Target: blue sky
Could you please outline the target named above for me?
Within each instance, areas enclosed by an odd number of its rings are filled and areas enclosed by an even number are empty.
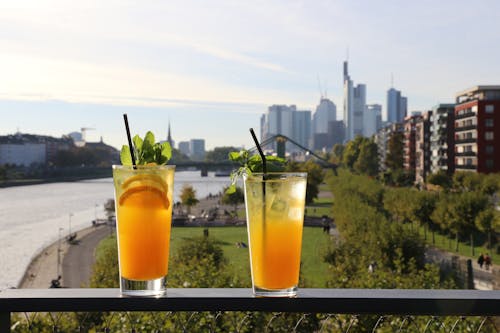
[[[221,1],[162,1],[92,0],[75,2],[54,0],[0,1],[0,136],[17,131],[58,136],[87,127],[96,128],[86,134],[91,142],[103,136],[104,141],[118,147],[125,142],[121,113],[128,112],[133,132],[142,134],[148,129],[165,138],[169,119],[176,142],[204,137],[208,149],[221,145],[252,146],[249,127],[259,130],[259,117],[271,104],[295,104],[300,109],[314,110],[320,99],[318,77],[322,88],[337,105],[340,120],[342,104],[342,63],[348,55],[351,76],[355,83],[367,83],[367,102],[385,104],[386,91],[390,88],[392,72],[395,87],[408,96],[409,110],[426,110],[440,102],[452,102],[457,92],[478,84],[500,84],[500,2],[495,0],[473,2],[458,0],[430,1],[372,1],[366,0],[318,1]]]

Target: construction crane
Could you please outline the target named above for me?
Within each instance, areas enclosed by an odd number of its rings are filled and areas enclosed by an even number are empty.
[[[81,129],[82,137],[82,141],[85,142],[86,142],[86,131],[91,130],[95,130],[95,128],[86,127],[82,127]]]

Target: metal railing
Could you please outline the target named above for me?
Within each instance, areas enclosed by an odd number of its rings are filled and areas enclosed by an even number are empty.
[[[0,332],[10,332],[12,324],[11,320],[13,313],[40,312],[122,312],[130,313],[139,312],[165,312],[169,314],[188,311],[193,313],[208,312],[214,314],[213,319],[226,312],[245,312],[274,313],[268,324],[279,314],[302,313],[290,331],[304,331],[296,328],[311,314],[322,314],[321,327],[327,324],[324,320],[338,319],[340,315],[353,315],[351,321],[364,315],[376,315],[373,332],[387,316],[400,316],[399,326],[407,324],[413,320],[414,316],[429,316],[425,331],[432,322],[443,323],[435,318],[443,316],[457,316],[457,323],[467,317],[481,316],[480,324],[473,331],[479,333],[486,322],[490,321],[488,332],[493,331],[499,332],[493,317],[500,316],[500,291],[456,290],[346,289],[300,289],[297,298],[257,298],[252,296],[251,289],[235,288],[213,289],[185,288],[187,289],[169,289],[166,297],[122,297],[118,289],[8,289],[0,292]],[[450,332],[457,332],[455,325],[448,327]],[[241,317],[243,323],[249,315]],[[209,329],[211,333],[217,329]],[[344,327],[343,331],[350,331]]]

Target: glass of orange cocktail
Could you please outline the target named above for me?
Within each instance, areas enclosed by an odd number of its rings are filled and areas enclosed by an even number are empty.
[[[307,177],[306,173],[253,173],[249,175],[244,175],[245,199],[253,290],[255,296],[274,297],[291,297],[296,296],[299,278],[302,238]]]
[[[113,176],[115,191],[115,203],[117,218],[117,232],[120,278],[120,286],[122,294],[132,296],[142,296],[161,295],[166,292],[172,210],[173,187],[175,166],[169,165],[147,165],[131,166],[113,165]]]

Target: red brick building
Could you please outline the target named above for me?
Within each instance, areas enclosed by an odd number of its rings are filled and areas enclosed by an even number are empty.
[[[456,98],[454,135],[455,137],[455,171],[474,171],[483,173],[500,172],[500,86],[496,85],[494,86],[476,86],[466,90],[457,94]]]

